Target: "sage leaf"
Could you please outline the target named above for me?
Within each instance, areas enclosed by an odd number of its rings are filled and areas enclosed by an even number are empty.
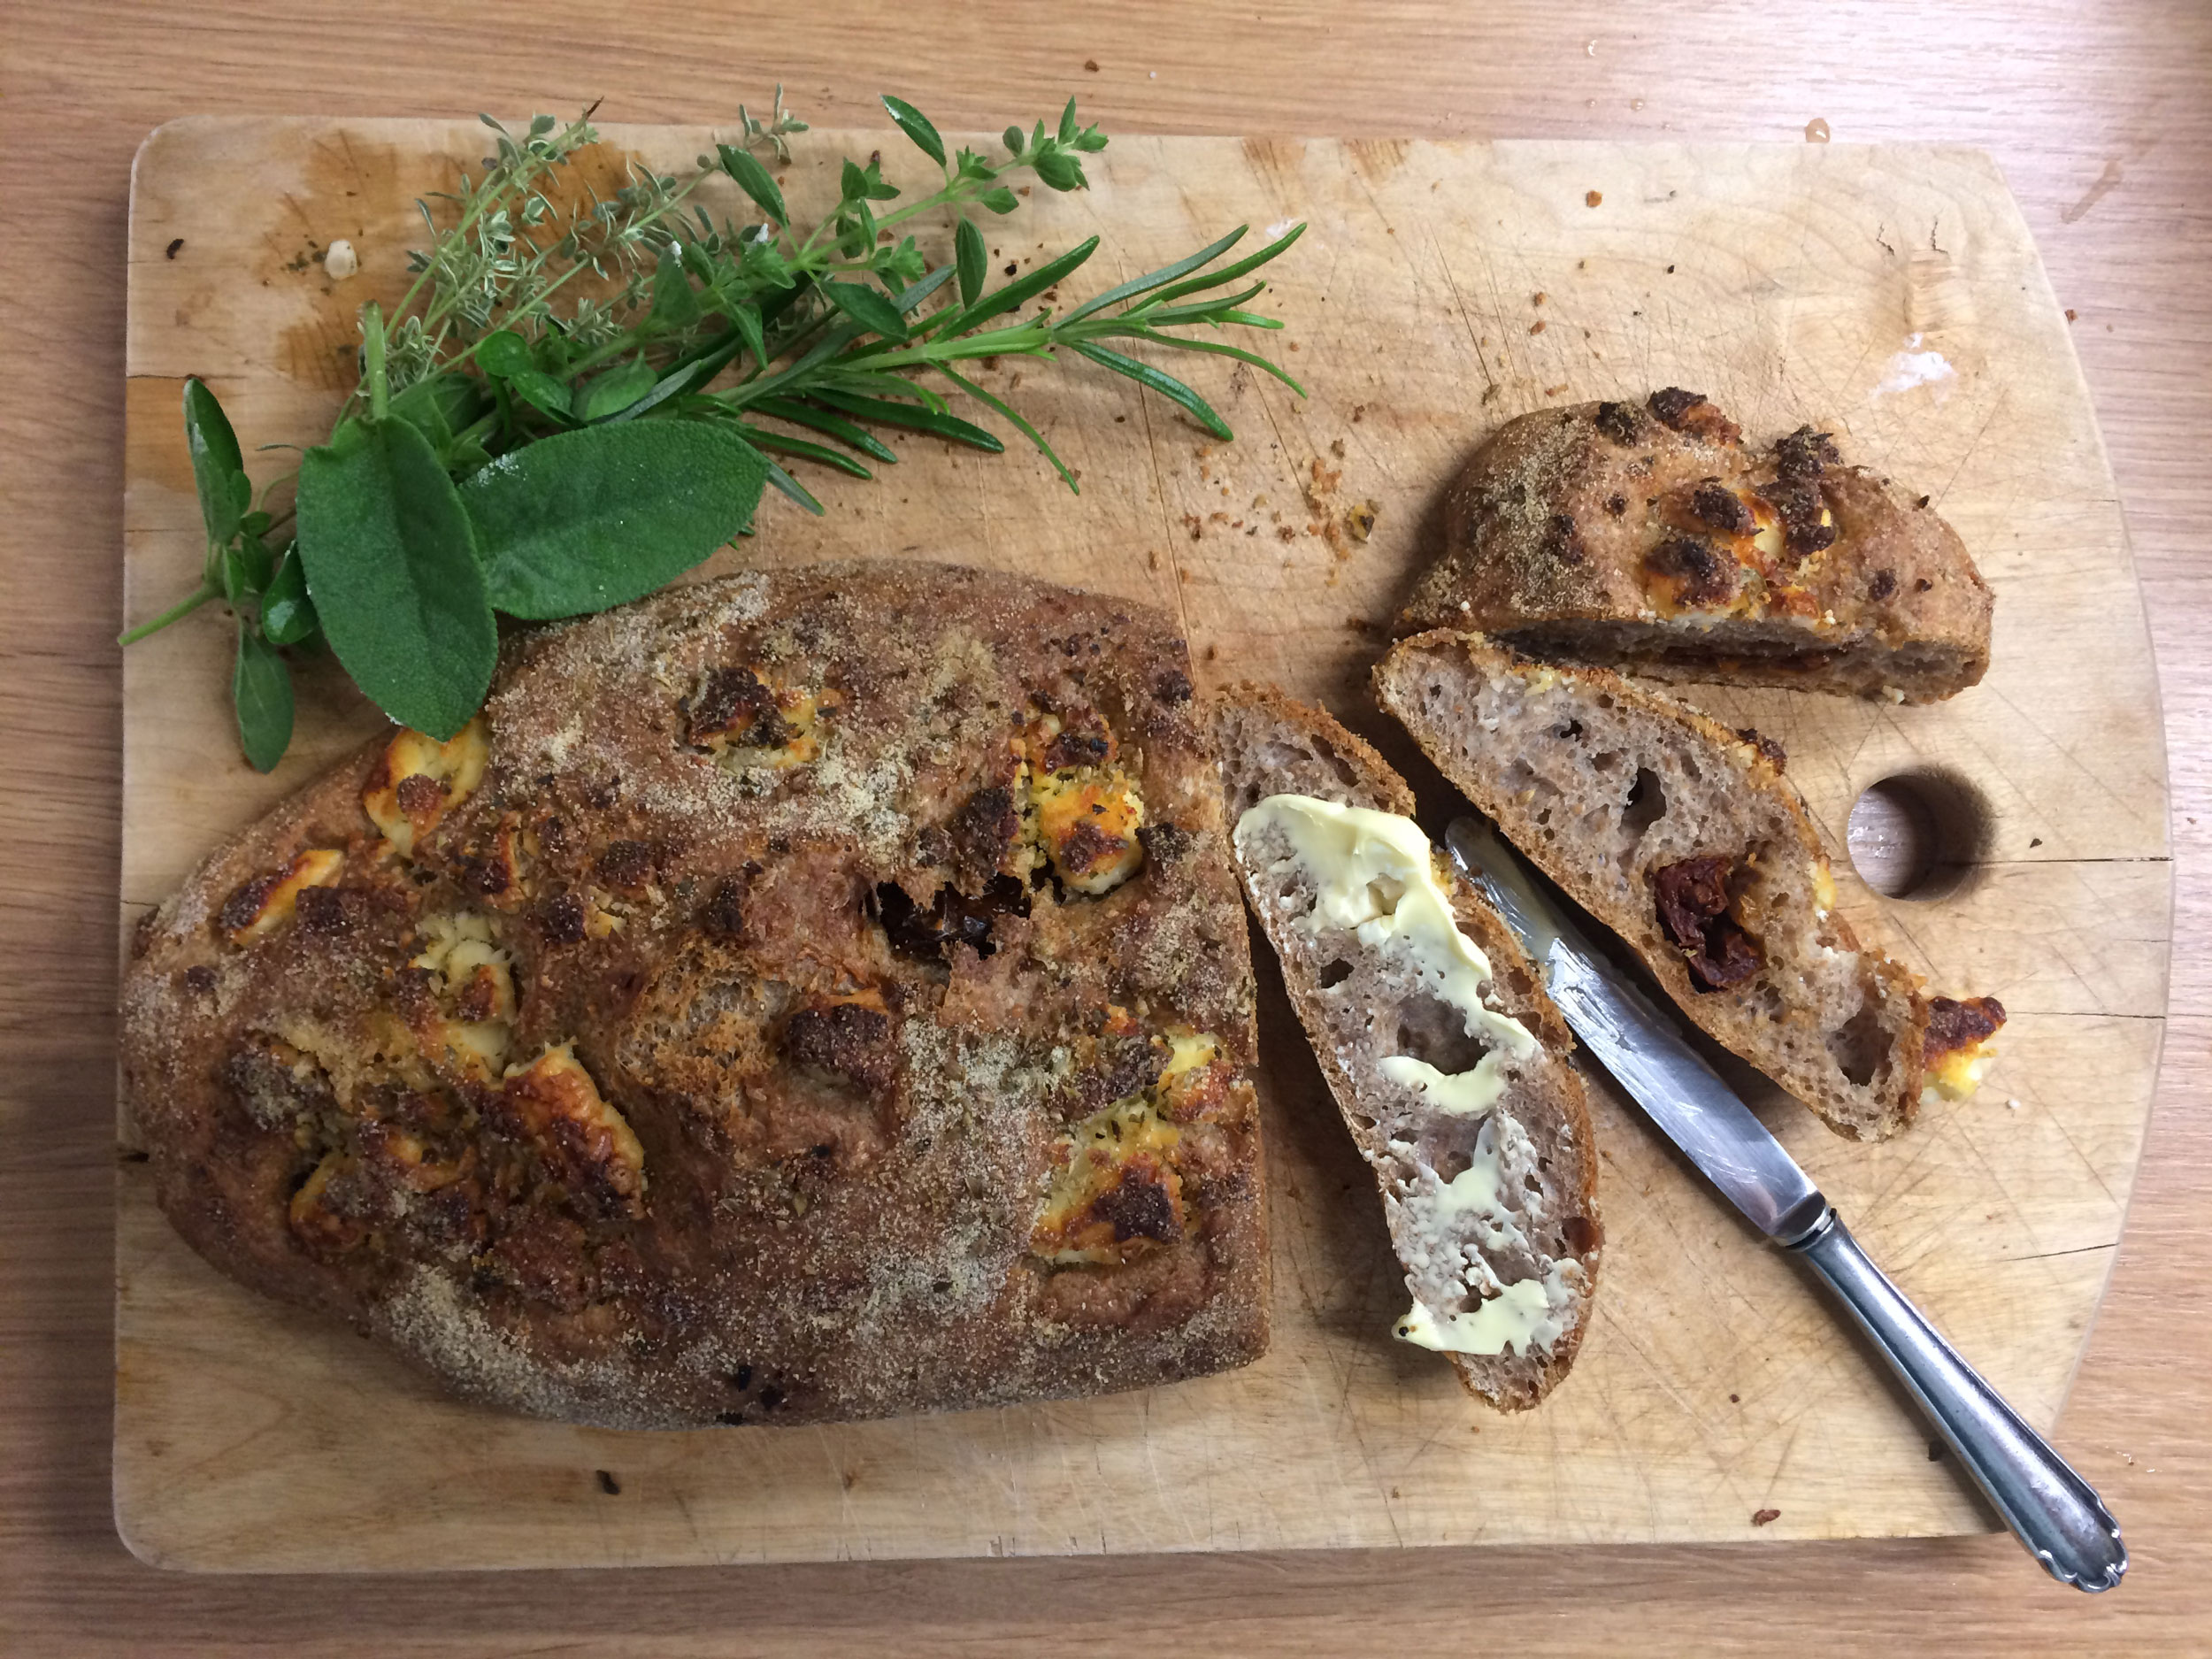
[[[342,421],[327,445],[304,452],[297,484],[297,552],[323,633],[342,664],[365,695],[393,718],[442,741],[453,737],[481,705],[497,661],[497,633],[467,512],[431,445],[415,427],[401,420],[367,417]]]
[[[534,621],[590,613],[636,599],[667,584],[749,526],[768,475],[761,456],[733,435],[694,421],[656,420],[614,424],[549,437],[492,461],[458,492],[482,557],[491,605],[510,615]]]
[[[746,150],[719,143],[717,150],[724,171],[779,227],[788,223],[788,214],[781,191],[764,166]]]
[[[889,94],[883,94],[881,101],[895,124],[925,154],[941,166],[946,162],[946,154],[941,138],[933,126],[913,104]]]
[[[196,490],[210,546],[224,547],[238,534],[241,519],[250,503],[250,484],[245,478],[239,443],[216,395],[198,378],[187,378],[183,400],[185,426]]]
[[[956,233],[956,247],[960,298],[964,306],[972,306],[983,290],[987,275],[987,250],[980,232],[972,220],[963,218]]]
[[[262,595],[260,611],[260,632],[274,646],[296,645],[317,632],[319,625],[307,589],[302,564],[295,549],[286,554]]]
[[[864,285],[829,280],[820,285],[825,296],[842,313],[872,332],[895,342],[908,338],[909,328],[897,306],[881,292]]]
[[[242,618],[239,623],[232,690],[242,749],[250,764],[264,774],[274,769],[288,746],[294,725],[295,703],[288,668],[278,650]]]

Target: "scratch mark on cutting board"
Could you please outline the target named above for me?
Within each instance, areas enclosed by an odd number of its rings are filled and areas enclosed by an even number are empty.
[[[1432,231],[1430,242],[1454,301],[1455,309],[1463,324],[1486,386],[1495,388],[1497,381],[1480,344],[1480,339],[1474,319],[1464,301],[1448,262]]]
[[[1184,640],[1188,642],[1192,635],[1181,568],[1175,547],[1175,526],[1171,521],[1164,471],[1159,458],[1156,436],[1150,419],[1148,403],[1140,392],[1137,396],[1137,409],[1144,427],[1147,448],[1159,498],[1170,580]]]

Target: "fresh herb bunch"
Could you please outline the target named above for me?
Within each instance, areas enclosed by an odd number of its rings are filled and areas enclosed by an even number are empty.
[[[744,533],[768,485],[818,514],[821,505],[774,456],[871,477],[868,463],[896,461],[881,429],[902,428],[998,453],[1000,438],[952,412],[929,375],[1005,419],[1046,457],[1073,491],[1077,480],[1033,424],[959,369],[971,358],[1073,353],[1167,397],[1223,441],[1232,430],[1190,386],[1106,342],[1133,342],[1239,358],[1303,388],[1261,355],[1184,330],[1281,325],[1243,308],[1266,283],[1227,290],[1292,245],[1302,225],[1248,257],[1218,265],[1246,228],[1063,311],[1019,310],[1068,279],[1099,247],[1097,236],[994,288],[976,217],[1018,207],[1008,177],[1025,172],[1056,192],[1086,188],[1082,159],[1109,142],[1068,103],[1055,129],[1008,127],[1003,161],[947,147],[927,117],[899,97],[882,97],[893,122],[941,171],[941,188],[902,205],[877,157],[843,163],[838,206],[802,236],[763,154],[787,159],[787,137],[808,129],[784,109],[780,87],[767,121],[739,110],[740,134],[682,178],[634,166],[614,195],[562,205],[559,175],[597,135],[586,116],[565,125],[540,115],[519,137],[488,117],[496,150],[456,192],[419,204],[432,243],[411,257],[415,280],[389,319],[373,302],[361,308],[361,378],[326,443],[303,452],[288,515],[269,510],[280,480],[255,497],[234,434],[211,389],[188,380],[183,413],[209,547],[199,588],[121,639],[127,644],[220,599],[238,630],[233,695],[246,758],[267,772],[289,745],[294,703],[286,655],[330,649],[363,692],[395,719],[444,740],[480,708],[496,664],[499,616],[534,621],[593,613],[652,593]],[[752,224],[717,221],[690,197],[713,176],[731,179],[764,217]],[[933,268],[902,226],[941,211],[954,216],[954,258]]]

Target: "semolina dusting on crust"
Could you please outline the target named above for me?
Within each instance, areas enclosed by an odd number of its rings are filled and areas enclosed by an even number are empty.
[[[123,989],[125,1087],[165,1212],[201,1254],[253,1288],[351,1321],[473,1399],[569,1421],[634,1427],[819,1422],[1140,1387],[1248,1363],[1264,1348],[1266,1273],[1249,963],[1206,732],[1172,625],[1148,608],[954,566],[858,562],[725,580],[513,640],[480,720],[443,746],[412,733],[370,746],[221,849],[141,928]],[[1111,1112],[1160,1126],[1141,1150],[1085,1133]]]

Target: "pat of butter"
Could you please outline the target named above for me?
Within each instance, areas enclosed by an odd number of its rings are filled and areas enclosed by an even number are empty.
[[[1542,1279],[1530,1279],[1502,1286],[1498,1296],[1477,1302],[1470,1311],[1439,1315],[1417,1301],[1393,1329],[1399,1339],[1432,1350],[1495,1356],[1511,1342],[1517,1355],[1550,1345],[1563,1333],[1563,1323],[1552,1310],[1555,1300],[1563,1302],[1568,1293],[1561,1279],[1564,1263],[1554,1262]]]
[[[1487,956],[1457,928],[1449,895],[1437,878],[1432,848],[1418,826],[1404,817],[1293,795],[1280,795],[1260,801],[1240,818],[1233,837],[1240,859],[1255,862],[1253,849],[1272,831],[1291,849],[1287,864],[1304,875],[1317,891],[1313,909],[1301,924],[1311,933],[1333,928],[1353,933],[1363,945],[1411,967],[1430,994],[1461,1014],[1466,1034],[1489,1045],[1473,1071],[1450,1075],[1412,1056],[1387,1056],[1379,1068],[1390,1081],[1422,1092],[1437,1110],[1472,1115],[1487,1111],[1503,1091],[1507,1064],[1535,1055],[1537,1041],[1519,1022],[1485,1003],[1481,993],[1493,976]]]

